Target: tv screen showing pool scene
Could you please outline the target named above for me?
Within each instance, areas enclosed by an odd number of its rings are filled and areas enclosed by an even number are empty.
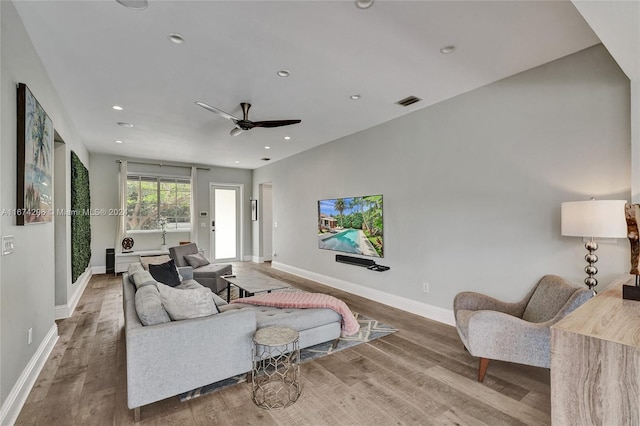
[[[383,244],[383,195],[371,195],[370,196],[350,197],[320,200],[318,202],[318,248],[323,249],[382,258],[384,253]]]

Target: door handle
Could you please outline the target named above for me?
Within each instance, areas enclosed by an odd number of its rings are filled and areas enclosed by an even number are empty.
[[[211,224],[212,228],[212,232],[215,232],[215,221],[212,221]]]

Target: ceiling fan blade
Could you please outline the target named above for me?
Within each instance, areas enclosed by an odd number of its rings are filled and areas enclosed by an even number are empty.
[[[203,108],[215,113],[220,116],[226,119],[230,120],[234,122],[234,123],[241,120],[240,119],[217,108],[200,101],[196,101],[195,103]]]
[[[271,128],[285,126],[295,124],[297,124],[301,122],[301,120],[273,120],[269,121],[258,121],[252,122],[253,126],[251,127],[258,127]]]

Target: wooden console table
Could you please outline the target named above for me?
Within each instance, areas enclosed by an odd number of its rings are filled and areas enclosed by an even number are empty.
[[[640,425],[640,302],[622,299],[622,284],[633,284],[635,275],[624,275],[613,281],[606,289],[551,328],[551,391],[552,425]]]
[[[115,268],[114,270],[115,274],[127,271],[130,263],[136,262],[140,262],[140,256],[168,255],[170,251],[166,250],[148,250],[144,251],[135,251],[124,253],[115,253]]]

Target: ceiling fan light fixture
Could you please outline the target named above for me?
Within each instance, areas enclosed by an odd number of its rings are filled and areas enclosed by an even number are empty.
[[[232,136],[236,136],[240,134],[243,130],[237,127],[235,127],[230,131],[230,135]]]
[[[444,54],[448,54],[452,53],[456,50],[456,46],[452,45],[447,45],[449,46],[445,46],[440,49],[440,53]]]
[[[168,40],[175,44],[183,44],[185,41],[182,35],[177,33],[172,33],[167,36]]]
[[[355,3],[356,7],[360,9],[367,9],[371,7],[373,5],[374,1],[375,0],[356,0]]]
[[[125,122],[118,122],[117,125],[121,127],[129,128],[133,128],[134,126],[134,124]]]
[[[277,71],[277,75],[281,77],[288,77],[290,75],[290,71],[285,69]]]
[[[148,0],[116,0],[117,2],[118,3],[127,8],[134,10],[145,10],[148,6]]]

